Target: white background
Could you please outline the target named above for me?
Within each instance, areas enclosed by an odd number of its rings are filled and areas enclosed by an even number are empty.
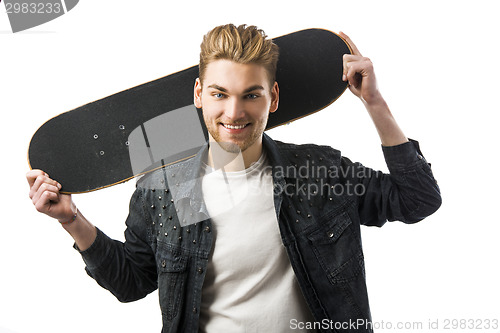
[[[400,125],[409,137],[418,139],[441,187],[444,203],[437,213],[418,224],[387,223],[383,228],[363,228],[367,278],[373,319],[378,326],[403,322],[421,322],[424,329],[396,330],[410,332],[439,332],[427,329],[428,322],[438,320],[441,329],[446,319],[500,319],[499,255],[498,178],[497,118],[500,72],[498,6],[496,1],[264,1],[203,1],[108,0],[104,1],[82,1],[69,13],[53,21],[22,33],[12,34],[3,5],[0,11],[0,106],[3,128],[1,132],[0,267],[0,332],[160,332],[161,318],[156,293],[136,303],[122,304],[85,274],[79,254],[72,249],[72,240],[56,222],[36,212],[29,199],[25,173],[29,170],[26,155],[30,138],[42,123],[58,114],[86,103],[196,64],[202,35],[214,26],[230,22],[256,24],[273,37],[305,28],[316,27],[347,32],[362,52],[373,60],[382,91]],[[335,103],[317,114],[269,132],[273,138],[288,142],[328,144],[342,150],[345,155],[370,167],[386,170],[375,129],[362,105],[349,91]],[[112,237],[122,239],[129,198],[136,183],[131,182],[88,194],[77,195],[74,199],[84,215]]]

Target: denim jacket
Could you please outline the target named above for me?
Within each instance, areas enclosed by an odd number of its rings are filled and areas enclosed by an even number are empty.
[[[263,144],[273,170],[274,204],[282,241],[302,292],[316,323],[315,328],[322,332],[372,332],[371,321],[365,278],[364,260],[359,225],[381,226],[387,221],[417,222],[436,211],[441,203],[440,192],[430,167],[420,151],[418,143],[412,140],[400,145],[382,148],[390,174],[372,170],[341,156],[339,151],[326,146],[285,144],[271,139],[264,133]],[[131,199],[124,243],[110,239],[99,229],[96,239],[89,249],[81,252],[88,274],[121,301],[126,302],[140,299],[158,288],[163,322],[163,332],[198,332],[202,288],[211,249],[214,243],[211,222],[202,199],[200,170],[206,150],[205,146],[196,156],[150,173],[140,180]],[[233,236],[243,239],[250,229]]]

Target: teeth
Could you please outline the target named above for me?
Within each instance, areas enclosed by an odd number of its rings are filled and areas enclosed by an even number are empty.
[[[247,125],[235,125],[223,124],[223,126],[229,129],[241,129],[245,127]]]

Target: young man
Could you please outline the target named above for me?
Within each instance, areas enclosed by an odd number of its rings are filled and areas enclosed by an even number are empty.
[[[72,236],[86,264],[86,270],[98,283],[124,302],[137,300],[158,288],[163,320],[163,332],[284,332],[298,328],[323,331],[372,332],[359,227],[363,224],[381,226],[388,220],[398,220],[408,223],[417,222],[437,210],[441,202],[440,194],[429,165],[423,157],[416,141],[409,141],[397,125],[377,87],[372,64],[369,59],[364,58],[346,35],[340,34],[351,46],[353,54],[344,56],[344,80],[348,81],[350,90],[362,100],[379,133],[390,174],[376,172],[341,156],[339,151],[324,146],[287,144],[274,141],[263,133],[270,112],[278,110],[279,88],[275,78],[278,50],[262,31],[252,26],[225,25],[215,28],[204,37],[200,57],[200,75],[194,86],[194,105],[202,109],[210,140],[208,145],[193,158],[147,175],[140,180],[131,201],[124,243],[111,240],[82,216],[68,195],[59,194],[60,185],[40,170],[29,171],[30,196],[37,210],[58,219]]]

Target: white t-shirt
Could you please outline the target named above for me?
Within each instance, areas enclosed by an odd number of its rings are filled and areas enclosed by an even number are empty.
[[[239,172],[225,172],[206,166],[202,186],[204,200],[213,223],[215,244],[208,266],[202,293],[200,320],[200,332],[214,333],[225,332],[289,332],[291,319],[300,322],[312,321],[312,316],[301,293],[281,239],[274,205],[271,169],[266,163],[265,154],[258,161],[247,169]]]

